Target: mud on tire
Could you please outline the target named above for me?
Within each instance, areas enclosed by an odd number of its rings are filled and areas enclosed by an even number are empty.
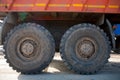
[[[38,73],[42,71],[42,70],[48,66],[52,59],[54,55],[55,51],[55,46],[54,41],[52,36],[44,27],[34,23],[23,23],[25,24],[21,24],[17,26],[12,30],[11,31],[6,38],[4,45],[5,53],[5,57],[10,66],[18,72],[24,73],[25,74]]]
[[[111,50],[109,41],[105,33],[98,27],[94,25],[90,24],[77,24],[79,25],[75,25],[68,30],[66,32],[63,36],[61,40],[60,49],[61,56],[66,66],[70,69],[78,73],[85,74],[90,74],[95,73],[101,69],[105,64],[106,63],[107,63],[109,57],[110,51]]]

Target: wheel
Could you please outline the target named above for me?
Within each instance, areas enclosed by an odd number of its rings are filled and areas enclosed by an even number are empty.
[[[89,24],[78,24],[80,25],[76,25],[72,27],[68,30],[66,32],[63,36],[61,40],[60,49],[61,56],[64,62],[68,67],[70,69],[78,73],[83,74],[91,74],[96,72],[101,69],[108,60],[111,48],[110,50],[110,47],[109,42],[107,36],[106,38],[106,34],[102,31],[104,30],[100,30],[97,26]]]
[[[26,23],[19,25],[14,28],[8,35],[5,41],[4,47],[5,51],[5,57],[7,60],[7,61],[10,65],[14,69],[18,72],[24,73],[25,74],[38,73],[42,71],[42,70],[48,66],[52,59],[54,55],[55,51],[55,46],[53,38],[51,34],[43,27],[37,24],[33,23]]]

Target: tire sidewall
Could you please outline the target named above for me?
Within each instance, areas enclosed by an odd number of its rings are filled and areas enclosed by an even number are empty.
[[[9,36],[7,41],[6,44],[7,45],[5,49],[6,50],[6,54],[11,65],[19,71],[24,72],[30,72],[38,69],[41,70],[45,68],[49,63],[51,61],[54,54],[54,44],[50,38],[51,36],[51,34],[41,26],[40,25],[32,24],[31,24],[27,23],[29,24],[24,24],[17,26],[18,29],[13,30]],[[21,56],[17,55],[21,53],[16,53],[16,49],[18,42],[21,38],[28,37],[29,37],[29,36],[34,38],[37,42],[38,46],[36,53],[37,51],[37,56],[32,60],[28,61],[30,60],[26,61],[24,58],[24,60],[19,57]],[[41,48],[41,49],[38,48],[42,47]]]
[[[104,34],[99,30],[95,27],[91,26],[93,25],[86,26],[88,27],[84,26],[79,25],[75,26],[74,26],[67,31],[71,31],[71,33],[67,32],[66,32],[65,36],[67,34],[66,38],[65,39],[63,51],[64,51],[63,54],[64,52],[63,56],[64,54],[64,59],[67,59],[64,61],[67,61],[68,65],[71,66],[72,69],[78,72],[92,72],[102,67],[106,60],[107,60],[108,52],[109,49],[108,48],[109,45],[106,43],[108,43],[106,38]],[[94,40],[97,45],[97,49],[98,49],[94,55],[87,61],[85,61],[77,58],[79,57],[76,56],[75,47],[77,40],[82,38],[84,37],[88,37]]]

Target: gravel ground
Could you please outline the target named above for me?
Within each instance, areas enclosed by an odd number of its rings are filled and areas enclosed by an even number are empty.
[[[111,58],[109,59],[109,63],[107,63],[103,69],[99,72],[97,74],[89,75],[84,75],[76,74],[73,72],[67,69],[65,65],[63,63],[61,58],[60,57],[59,53],[56,53],[56,54],[53,61],[52,62],[47,69],[44,70],[43,73],[34,75],[25,75],[18,73],[10,67],[9,66],[6,62],[6,60],[5,60],[3,55],[1,55],[0,56],[0,80],[120,80],[120,54],[111,54]],[[0,53],[2,54],[2,52]]]

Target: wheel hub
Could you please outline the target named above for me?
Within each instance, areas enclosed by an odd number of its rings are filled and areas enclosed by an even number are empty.
[[[32,55],[36,55],[34,54],[35,52],[36,44],[33,40],[29,39],[23,39],[25,40],[21,40],[19,44],[21,46],[17,48],[19,49],[19,52],[25,57],[29,57],[27,58],[34,56]]]
[[[94,48],[94,47],[91,42],[87,41],[83,41],[83,43],[81,43],[79,47],[80,49],[79,48],[80,51],[78,52],[81,52],[85,54],[85,55],[89,55],[88,54],[93,52]]]
[[[34,50],[34,46],[29,42],[24,42],[21,47],[21,50],[23,54],[27,55],[31,55],[32,54]]]
[[[77,43],[76,48],[76,52],[77,56],[81,59],[81,58],[85,59],[89,59],[95,52],[95,45],[92,39],[87,38],[84,38],[80,39]]]

